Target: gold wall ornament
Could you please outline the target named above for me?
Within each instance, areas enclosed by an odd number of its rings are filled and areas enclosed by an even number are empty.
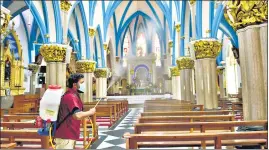
[[[224,70],[224,68],[218,68],[216,69],[217,75],[222,74],[223,74]]]
[[[89,28],[89,33],[90,37],[94,37],[95,36],[95,32],[96,32],[94,28]]]
[[[107,51],[108,49],[108,44],[103,44],[104,50]]]
[[[222,45],[219,41],[214,41],[198,40],[200,41],[195,41],[194,44],[194,48],[196,59],[211,58],[216,58],[219,53],[221,49]]]
[[[173,41],[169,41],[168,45],[170,49],[171,48],[173,47]]]
[[[190,4],[192,5],[195,4],[196,0],[190,0]]]
[[[34,64],[29,64],[28,67],[32,72],[34,74],[36,74],[37,70],[38,72],[39,66],[40,65]]]
[[[40,48],[40,52],[41,54],[44,58],[46,62],[63,62],[65,59],[66,53],[66,49],[67,51],[66,47],[61,46],[57,45],[42,45]]]
[[[94,72],[95,77],[98,78],[107,78],[107,72],[108,72],[107,68],[96,68],[96,70]]]
[[[180,76],[180,71],[177,66],[173,67],[170,68],[171,76]]]
[[[181,25],[180,24],[176,24],[175,27],[176,31],[179,32],[180,32]]]
[[[81,61],[77,61],[76,64],[76,72],[81,73],[93,73],[95,71],[96,63],[95,61],[85,60],[79,60]]]
[[[11,15],[5,13],[4,14],[2,10],[1,13],[1,17],[3,16],[4,16],[3,20],[4,19],[3,21],[2,18],[0,19],[4,22],[3,23],[1,27],[1,33],[2,35],[6,34],[8,25],[11,17]]]
[[[193,60],[189,57],[182,57],[178,59],[177,60],[176,62],[179,69],[179,70],[186,69],[193,69],[194,67],[194,60]]]
[[[66,12],[68,12],[70,8],[72,5],[68,0],[61,0],[60,7],[62,8],[60,9]]]
[[[266,0],[260,0],[258,1],[231,1],[227,2],[227,5],[224,11],[224,16],[228,23],[236,30],[243,28],[250,25],[260,24],[268,21],[268,1]]]

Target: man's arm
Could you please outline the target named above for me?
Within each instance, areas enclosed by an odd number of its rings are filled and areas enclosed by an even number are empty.
[[[79,111],[79,108],[77,112],[77,110],[74,111],[73,118],[77,120],[81,120],[90,116],[95,115],[93,114],[97,111],[95,110],[97,109],[93,108],[88,111]]]

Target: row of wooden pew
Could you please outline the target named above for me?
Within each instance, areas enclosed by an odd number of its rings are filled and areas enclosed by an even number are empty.
[[[4,110],[1,110],[1,149],[12,148],[26,149],[39,148],[46,149],[51,148],[49,141],[49,137],[43,136],[39,136],[37,132],[38,129],[34,122],[34,121],[39,114],[38,111],[23,111],[17,108],[8,109],[8,114],[4,114]],[[128,101],[124,100],[113,101],[107,100],[109,101],[104,101],[100,102],[96,108],[96,113],[91,118],[93,124],[90,123],[89,119],[86,119],[81,122],[81,132],[83,132],[83,138],[80,138],[79,141],[83,141],[83,146],[87,145],[89,140],[92,140],[92,143],[98,139],[98,124],[103,125],[111,126],[122,116],[128,111]],[[95,106],[96,102],[89,102],[84,104],[84,110],[88,110]],[[109,121],[108,125],[103,123],[104,120]],[[28,104],[24,102],[24,104]]]
[[[135,149],[147,147],[200,147],[204,149],[208,146],[213,146],[217,149],[221,149],[224,146],[232,146],[260,145],[263,147],[267,147],[267,131],[241,132],[235,132],[235,128],[242,126],[261,126],[267,130],[268,120],[252,121],[235,121],[235,115],[233,114],[233,110],[225,110],[203,111],[203,107],[184,101],[162,100],[152,100],[150,101],[145,101],[144,106],[144,111],[138,119],[137,123],[134,124],[134,134],[127,133],[123,136],[126,138],[126,149]],[[198,107],[200,108],[193,111],[193,110]]]

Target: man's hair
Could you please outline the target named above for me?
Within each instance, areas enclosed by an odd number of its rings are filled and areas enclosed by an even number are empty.
[[[85,77],[83,76],[85,75],[78,73],[74,73],[76,74],[73,74],[69,77],[68,82],[68,86],[69,88],[73,88],[73,84],[76,83],[78,83],[79,80]]]

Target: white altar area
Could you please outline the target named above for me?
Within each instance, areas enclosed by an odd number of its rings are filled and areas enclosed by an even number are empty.
[[[145,57],[136,56],[130,57],[127,59],[128,73],[127,71],[128,77],[128,84],[131,85],[136,95],[146,94],[148,89],[153,88],[151,87],[155,84],[156,78],[156,64],[155,62],[156,58],[154,54],[153,53],[149,55],[148,55]]]

